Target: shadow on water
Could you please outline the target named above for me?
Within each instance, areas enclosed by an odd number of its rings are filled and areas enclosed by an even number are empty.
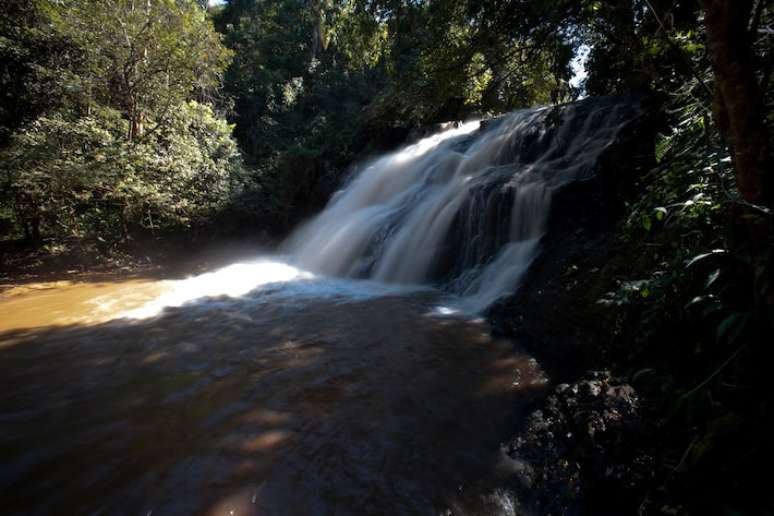
[[[159,317],[136,321],[122,320],[96,325],[7,331],[0,338],[0,514],[438,514],[449,508],[456,513],[479,514],[491,511],[484,486],[496,481],[499,447],[528,403],[543,392],[546,380],[535,361],[513,349],[513,343],[492,339],[485,324],[458,317],[430,315],[438,294],[429,292],[342,303],[332,299],[265,303],[253,292],[239,298],[211,298],[164,311]]]

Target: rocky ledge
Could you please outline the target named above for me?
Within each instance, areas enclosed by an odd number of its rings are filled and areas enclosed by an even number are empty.
[[[559,384],[538,410],[531,413],[522,429],[506,446],[506,452],[511,461],[514,475],[512,484],[522,505],[529,507],[537,514],[560,516],[584,514],[633,514],[646,497],[643,486],[648,486],[654,462],[651,445],[653,432],[642,417],[639,398],[634,388],[622,379],[613,377],[609,372],[589,372],[576,382]]]

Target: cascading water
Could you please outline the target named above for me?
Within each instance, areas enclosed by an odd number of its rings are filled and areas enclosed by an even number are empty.
[[[477,121],[464,123],[373,161],[331,200],[326,210],[296,231],[283,246],[298,267],[327,275],[373,279],[389,283],[438,285],[462,298],[465,309],[479,312],[501,297],[511,293],[537,253],[540,239],[546,228],[553,193],[566,184],[590,178],[604,150],[615,141],[619,132],[637,114],[631,103],[613,102],[590,112],[575,105],[518,111],[483,124]]]
[[[250,297],[261,304],[276,298],[276,286],[282,284],[282,295],[349,299],[388,295],[419,285],[438,287],[455,296],[454,309],[478,314],[504,296],[513,292],[539,251],[541,239],[548,228],[555,194],[569,184],[595,179],[605,158],[605,151],[615,145],[622,130],[636,120],[641,112],[640,104],[629,99],[597,98],[560,107],[522,110],[496,119],[463,123],[369,162],[330,202],[324,211],[303,225],[283,243],[278,254],[240,263],[198,277],[169,282],[168,291],[147,305],[122,313],[125,317],[142,318],[158,315],[166,308],[179,306],[211,296]]]

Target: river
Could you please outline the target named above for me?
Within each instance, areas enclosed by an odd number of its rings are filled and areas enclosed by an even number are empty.
[[[0,294],[0,424],[0,477],[2,514],[447,514],[508,513],[513,502],[496,487],[507,475],[499,443],[507,438],[521,411],[545,387],[546,379],[536,362],[508,341],[494,339],[482,319],[451,309],[454,299],[434,289],[401,287],[364,280],[332,279],[305,273],[274,259],[259,259],[184,280],[119,279],[27,285]]]

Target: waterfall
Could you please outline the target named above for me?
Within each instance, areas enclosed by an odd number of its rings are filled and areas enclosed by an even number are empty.
[[[513,291],[539,251],[540,241],[547,228],[553,194],[564,185],[592,178],[601,155],[615,140],[622,128],[638,114],[632,103],[613,100],[590,107],[582,102],[556,108],[524,109],[493,120],[465,122],[367,163],[344,189],[335,194],[324,211],[294,232],[282,246],[298,268],[326,275],[372,279],[388,283],[409,284],[434,284],[462,297],[465,308],[478,312]]]

